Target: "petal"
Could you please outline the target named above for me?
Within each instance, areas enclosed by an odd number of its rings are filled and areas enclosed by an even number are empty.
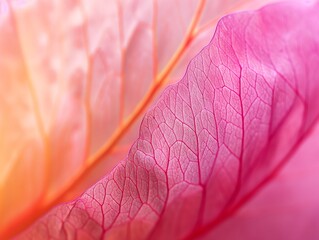
[[[318,121],[319,114],[317,94],[319,90],[318,72],[319,56],[319,30],[317,13],[319,5],[283,3],[266,7],[258,11],[230,15],[222,19],[218,25],[212,41],[191,62],[183,79],[178,83],[167,88],[152,109],[146,114],[141,125],[139,137],[132,147],[126,160],[120,163],[113,171],[75,200],[54,209],[21,237],[46,237],[64,238],[173,239],[203,237],[211,238],[207,234],[213,232],[216,227],[234,214],[272,180],[285,164],[289,162],[305,140],[310,137]]]

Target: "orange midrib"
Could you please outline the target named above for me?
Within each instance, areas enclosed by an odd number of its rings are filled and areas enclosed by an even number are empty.
[[[147,106],[151,103],[151,101],[159,91],[167,82],[169,74],[174,70],[180,59],[195,36],[195,32],[204,8],[206,0],[201,0],[197,8],[194,16],[184,39],[164,69],[157,75],[145,97],[141,100],[132,113],[119,127],[109,139],[107,143],[102,146],[96,153],[87,160],[87,165],[80,169],[77,175],[71,179],[69,183],[56,194],[54,198],[42,200],[43,199],[36,199],[27,210],[20,214],[18,218],[12,221],[3,228],[6,229],[0,232],[0,236],[7,238],[12,237],[25,229],[44,213],[54,206],[63,201],[68,192],[76,186],[79,181],[89,174],[91,169],[95,166],[106,156],[111,152],[118,142],[145,110]]]
[[[197,25],[203,10],[205,4],[205,0],[201,0],[187,34],[185,38],[182,43],[169,62],[165,68],[156,78],[150,89],[146,94],[144,98],[139,103],[132,113],[119,127],[109,139],[107,143],[102,146],[96,153],[87,160],[87,164],[84,168],[80,170],[79,174],[75,177],[65,189],[61,190],[56,199],[64,198],[62,197],[75,186],[80,179],[81,179],[97,164],[106,156],[111,152],[121,138],[135,122],[140,116],[144,111],[156,94],[167,81],[167,78],[177,64],[186,49],[193,38],[193,34]],[[49,203],[53,201],[48,200]]]

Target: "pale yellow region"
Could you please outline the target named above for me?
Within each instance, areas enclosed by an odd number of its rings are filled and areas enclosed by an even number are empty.
[[[70,5],[66,5],[61,2],[40,1],[37,5],[16,13],[17,28],[28,76],[29,86],[36,124],[40,136],[39,140],[43,144],[44,158],[43,174],[46,182],[46,191],[44,195],[61,188],[78,169],[83,161],[83,145],[82,141],[85,137],[83,131],[83,115],[84,94],[86,87],[87,57],[83,45],[83,31],[81,27],[84,19],[75,1]]]
[[[13,152],[11,157],[7,157],[7,151],[0,152],[0,159],[2,160],[0,163],[0,193],[3,188],[4,188],[6,181],[6,180],[9,176],[9,174],[13,172],[15,164],[16,164],[19,159],[19,158],[21,155],[21,148],[18,148],[17,146],[16,151]],[[2,135],[2,138],[6,136]],[[2,145],[1,142],[0,145]]]
[[[0,93],[2,97],[0,100],[1,109],[0,113],[1,117],[0,129],[1,127],[0,148],[0,226],[5,225],[8,220],[13,218],[29,206],[37,196],[40,196],[42,189],[42,180],[43,178],[41,169],[43,169],[43,146],[39,140],[39,133],[35,125],[34,114],[30,105],[29,97],[23,82],[14,78],[10,78],[8,75],[7,81],[16,85],[11,87],[2,83],[0,87]],[[1,69],[0,76],[6,76]]]
[[[14,219],[21,213],[32,206],[36,200],[40,198],[43,191],[44,146],[38,124],[37,115],[37,110],[34,101],[30,76],[23,51],[15,31],[16,27],[12,22],[2,22],[6,26],[1,26],[0,39],[0,51],[1,53],[0,66],[0,169],[0,229],[6,226],[10,220]]]

